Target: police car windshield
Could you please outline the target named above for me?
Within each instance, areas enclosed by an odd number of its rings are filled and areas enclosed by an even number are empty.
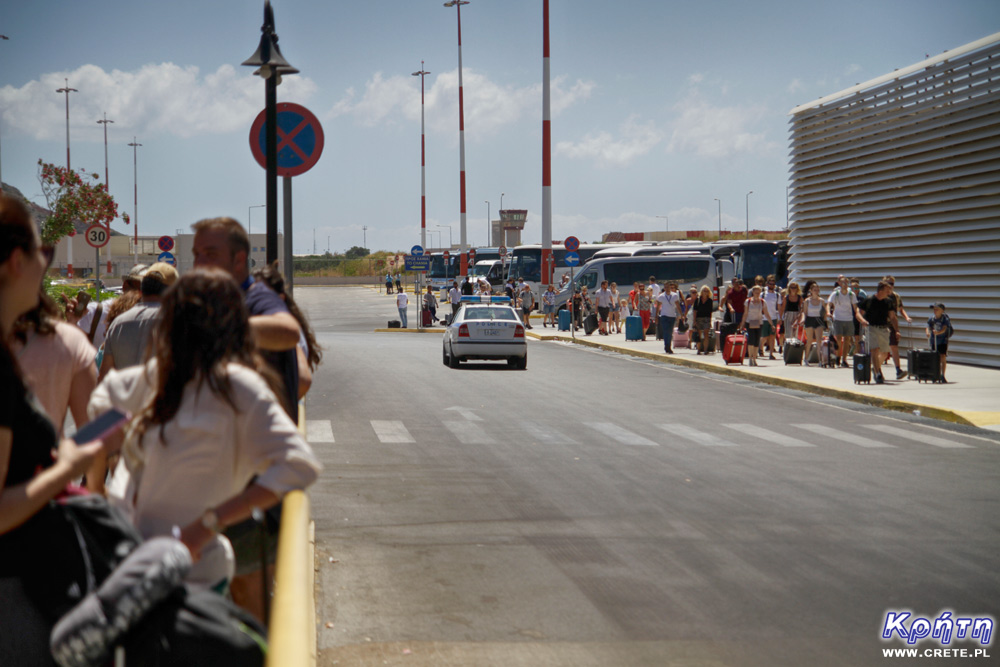
[[[516,321],[517,318],[513,310],[508,307],[468,307],[464,319],[469,320],[503,320]]]

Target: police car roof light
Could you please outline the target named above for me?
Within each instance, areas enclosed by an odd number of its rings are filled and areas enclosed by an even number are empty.
[[[461,302],[470,303],[510,303],[510,297],[506,296],[474,295],[463,295],[461,298]]]

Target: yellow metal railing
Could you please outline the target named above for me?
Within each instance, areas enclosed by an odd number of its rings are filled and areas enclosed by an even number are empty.
[[[283,501],[282,515],[277,554],[274,594],[270,610],[267,667],[312,667],[316,662],[316,635],[314,589],[314,552],[309,498],[303,491],[294,491],[287,494]],[[305,434],[305,404],[299,403],[299,430]]]

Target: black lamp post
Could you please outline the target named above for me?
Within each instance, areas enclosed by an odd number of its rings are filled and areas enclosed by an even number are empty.
[[[300,72],[284,59],[278,46],[278,37],[274,30],[274,17],[270,2],[266,0],[264,7],[264,22],[262,26],[259,46],[253,55],[241,64],[260,68],[253,73],[262,77],[265,81],[265,142],[266,176],[266,260],[269,265],[278,258],[277,239],[277,131],[276,108],[276,89],[280,82],[280,76],[284,74],[294,74]],[[286,244],[291,243],[291,239],[285,239]]]

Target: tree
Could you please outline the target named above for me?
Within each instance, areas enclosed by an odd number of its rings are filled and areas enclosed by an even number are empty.
[[[88,175],[81,170],[80,173],[39,160],[39,179],[50,213],[49,217],[44,221],[42,229],[42,243],[53,245],[74,230],[74,221],[79,221],[88,227],[95,224],[107,225],[118,216],[118,207],[112,196],[108,193],[104,184],[99,182],[99,174],[93,173]],[[128,214],[121,214],[123,220],[127,225],[130,221]]]
[[[357,259],[365,257],[369,255],[370,251],[366,248],[355,246],[345,252],[345,257],[348,259]]]

